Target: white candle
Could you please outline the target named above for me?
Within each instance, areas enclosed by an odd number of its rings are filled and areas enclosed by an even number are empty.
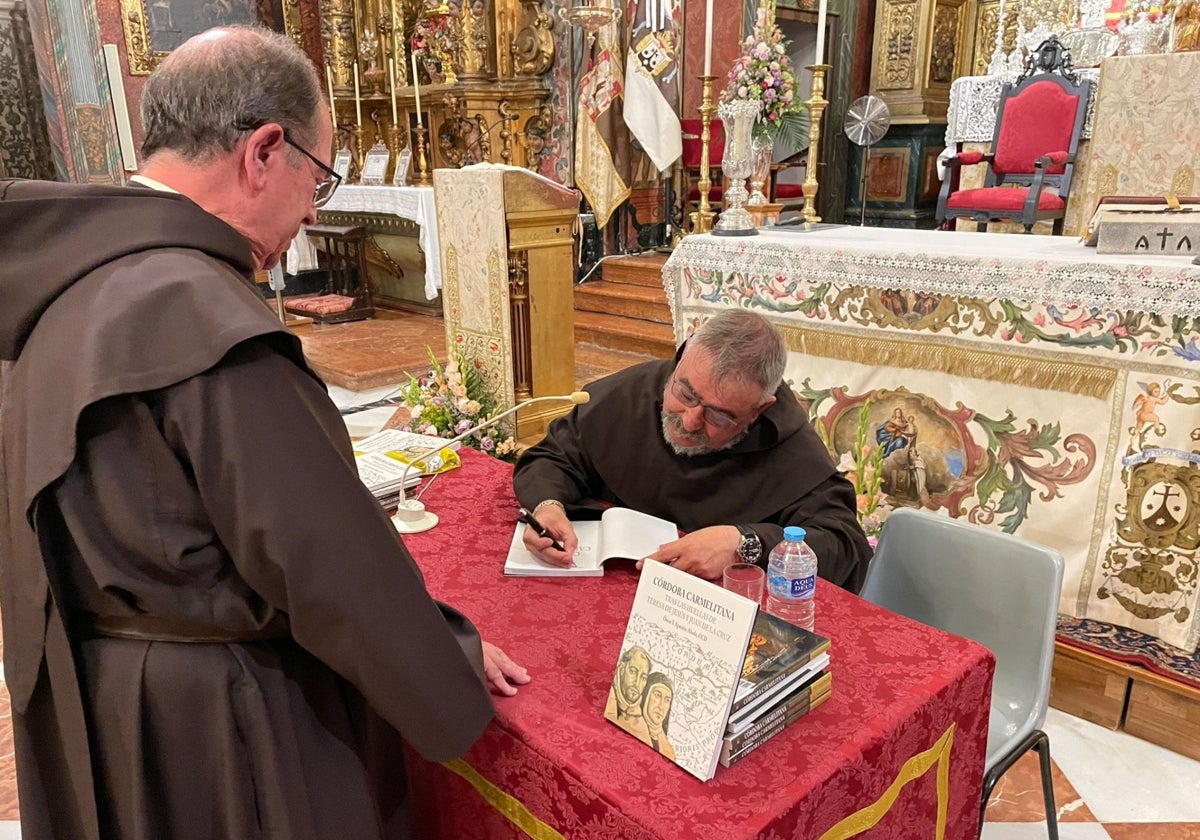
[[[816,40],[816,50],[814,64],[820,65],[824,63],[824,53],[828,0],[820,0],[819,7]]]
[[[337,122],[333,88],[332,70],[330,65],[326,65],[326,70],[330,111],[332,124],[336,130]]]
[[[417,68],[417,61],[415,52],[411,52],[412,76],[412,85],[414,89],[415,104],[417,123],[418,127],[423,125],[422,119],[420,95],[419,90]]]
[[[359,128],[362,125],[359,74],[358,66],[356,61],[353,66],[353,76],[356,119],[356,124]]]
[[[705,44],[704,75],[708,76],[712,75],[711,69],[712,59],[713,17],[713,0],[706,0],[705,35]]]
[[[388,60],[389,66],[389,75],[391,91],[392,124],[398,127],[398,118],[396,92],[396,79],[394,62],[394,58],[389,56]]]

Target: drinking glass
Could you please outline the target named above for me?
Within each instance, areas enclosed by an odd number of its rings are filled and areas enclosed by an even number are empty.
[[[725,589],[741,595],[761,605],[765,589],[766,576],[764,570],[757,565],[746,563],[735,563],[726,568],[723,573],[723,585]]]

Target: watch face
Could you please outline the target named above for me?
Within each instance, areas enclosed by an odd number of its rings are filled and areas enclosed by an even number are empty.
[[[761,555],[761,543],[758,537],[754,533],[749,535],[744,535],[737,549],[737,553],[744,561],[755,564]]]

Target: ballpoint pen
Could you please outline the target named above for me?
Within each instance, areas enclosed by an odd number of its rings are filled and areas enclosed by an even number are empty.
[[[522,507],[518,513],[518,521],[525,523],[528,527],[532,528],[539,537],[552,539],[552,543],[551,547],[558,551],[565,552],[565,546],[559,541],[551,536],[549,532],[534,516],[530,511]]]

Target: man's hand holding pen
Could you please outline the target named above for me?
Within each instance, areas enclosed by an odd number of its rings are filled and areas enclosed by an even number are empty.
[[[525,547],[538,558],[551,565],[562,567],[574,566],[574,556],[578,543],[574,529],[567,517],[564,509],[556,504],[546,504],[535,515],[522,508],[520,519],[527,525],[523,540]]]

